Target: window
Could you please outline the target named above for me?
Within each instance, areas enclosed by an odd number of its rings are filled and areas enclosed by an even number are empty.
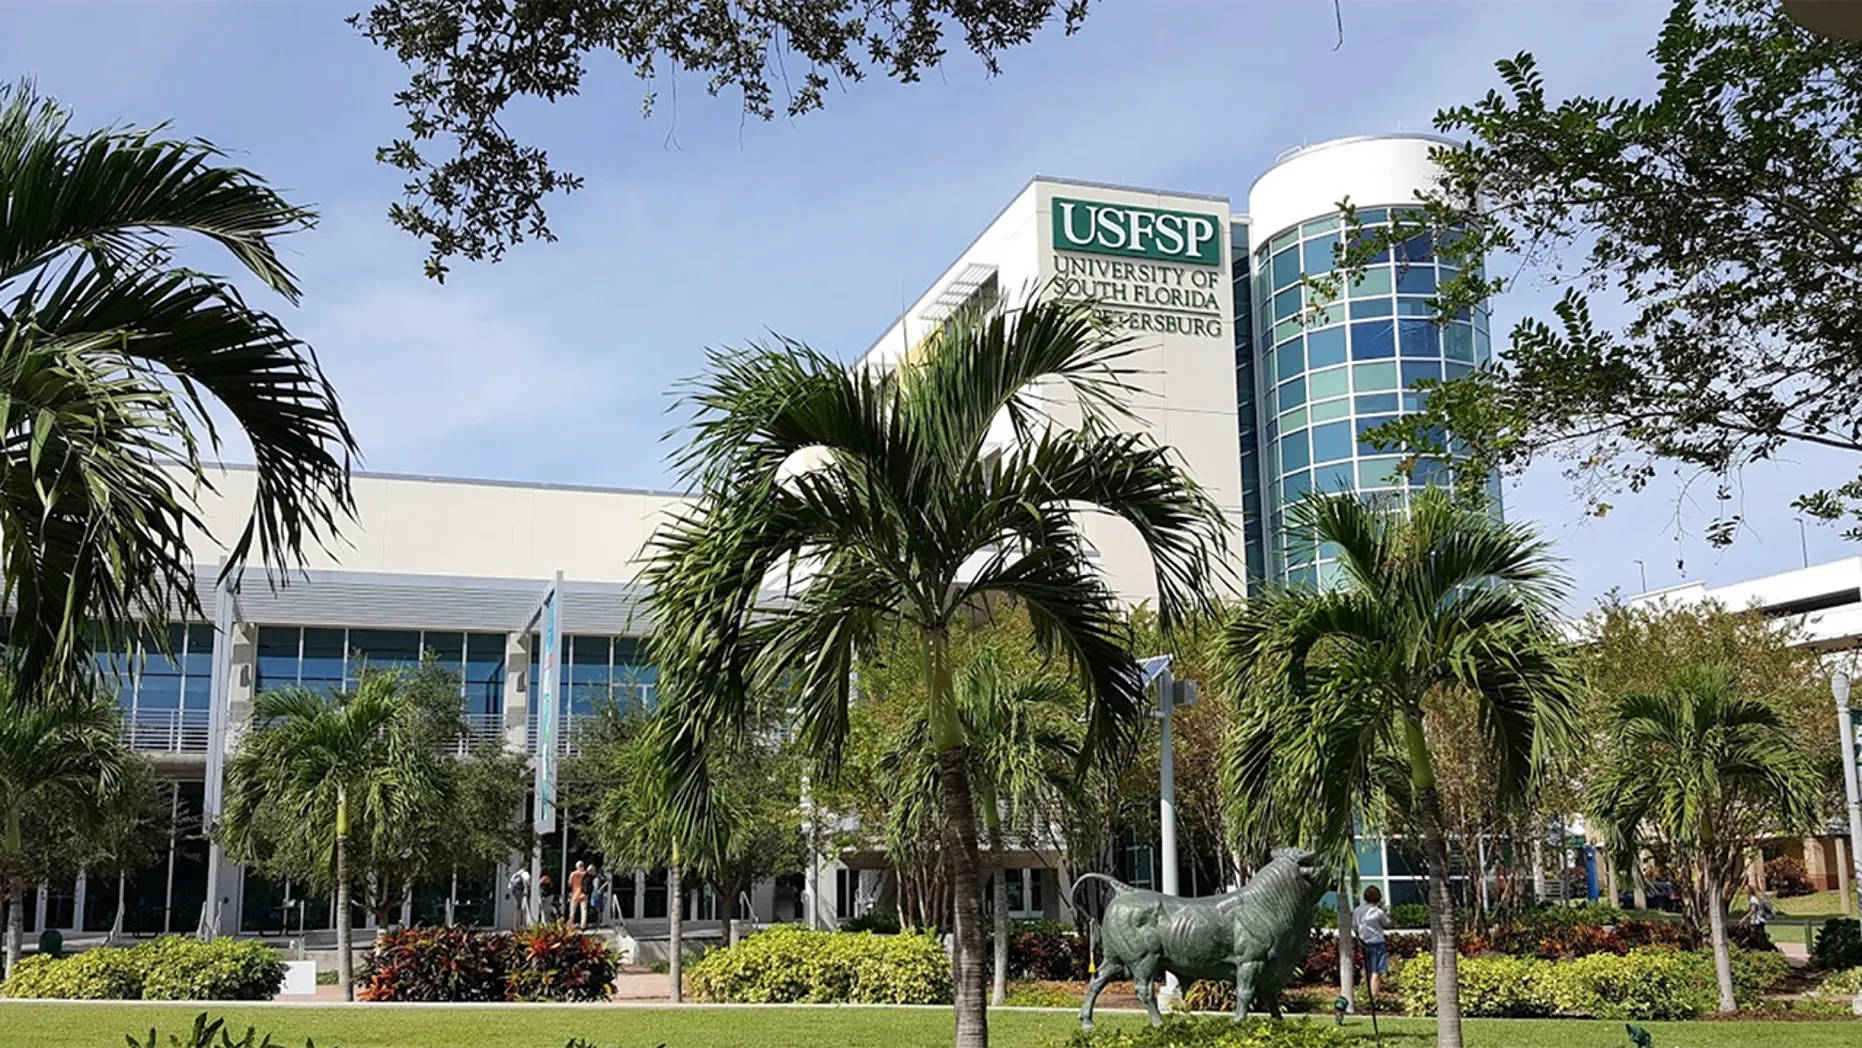
[[[1386,296],[1373,299],[1363,300],[1353,300],[1350,304],[1349,315],[1352,320],[1370,319],[1380,317],[1386,317],[1392,315],[1392,300]]]
[[[1279,388],[1279,404],[1282,410],[1288,409],[1302,405],[1305,401],[1305,390],[1303,378],[1295,378],[1281,384]]]
[[[1349,461],[1337,463],[1316,467],[1313,472],[1315,490],[1328,494],[1355,489],[1353,464]]]
[[[1346,360],[1346,332],[1342,325],[1309,332],[1306,337],[1307,355],[1311,368],[1318,369],[1342,363]]]
[[[1433,295],[1437,289],[1436,273],[1433,266],[1423,265],[1397,266],[1396,273],[1396,289],[1399,294],[1408,295]]]
[[[506,637],[501,634],[475,634],[466,637],[464,677],[467,711],[488,714],[501,713],[503,706]]]
[[[1441,376],[1441,363],[1436,361],[1403,360],[1401,364],[1401,379],[1406,388],[1421,380],[1439,380]]]
[[[1397,388],[1397,372],[1394,363],[1380,363],[1376,364],[1358,364],[1353,366],[1353,388],[1361,392],[1385,390],[1393,390]]]
[[[1401,320],[1399,324],[1399,335],[1402,355],[1406,357],[1439,357],[1441,354],[1437,328],[1434,322],[1429,320]],[[1409,384],[1406,378],[1405,385]]]
[[[1458,322],[1454,322],[1441,330],[1444,354],[1450,359],[1470,362],[1474,361],[1474,332],[1470,325]]]
[[[1321,400],[1343,395],[1348,392],[1348,373],[1346,368],[1338,367],[1327,370],[1310,372],[1306,377],[1307,395],[1310,400]]]
[[[1289,431],[1300,429],[1307,424],[1308,412],[1306,408],[1298,408],[1279,417],[1280,428]]]
[[[1374,455],[1383,450],[1365,439],[1366,435],[1370,430],[1395,420],[1396,416],[1373,416],[1358,418],[1355,423],[1357,442],[1360,455]]]
[[[1275,372],[1278,377],[1290,378],[1298,375],[1305,370],[1303,347],[1298,338],[1279,346],[1275,353]]]
[[[1335,233],[1339,227],[1339,218],[1335,216],[1305,222],[1300,227],[1300,235],[1308,237],[1316,236],[1325,233]]]
[[[1282,320],[1299,315],[1302,305],[1302,286],[1294,285],[1277,292],[1273,299],[1273,315],[1275,320]]]
[[[1299,252],[1295,249],[1290,248],[1274,254],[1272,262],[1272,288],[1280,288],[1295,283],[1300,275],[1300,263]]]
[[[1365,322],[1355,322],[1350,325],[1350,347],[1352,360],[1360,360],[1394,357],[1396,351],[1393,326],[1389,321],[1369,321]]]
[[[1360,395],[1355,398],[1355,411],[1361,414],[1396,412],[1398,408],[1398,396],[1394,393],[1378,394]]]
[[[1373,488],[1401,486],[1405,481],[1401,468],[1403,456],[1385,456],[1359,459],[1359,487],[1364,488]]]
[[[1311,421],[1316,424],[1347,417],[1352,411],[1352,401],[1347,398],[1340,398],[1312,405],[1309,410]],[[1395,409],[1393,396],[1390,411]]]
[[[1334,266],[1334,249],[1341,241],[1335,233],[1324,237],[1308,241],[1303,245],[1304,268],[1309,275],[1318,275],[1331,271]]]
[[[1284,434],[1279,443],[1282,469],[1288,471],[1304,468],[1310,463],[1306,429],[1300,429]]]
[[[1363,299],[1389,295],[1393,287],[1392,270],[1388,265],[1367,267],[1349,283],[1348,297],[1352,299]]]
[[[1437,315],[1437,311],[1426,297],[1408,296],[1399,296],[1395,299],[1396,305],[1396,314],[1401,317],[1412,317],[1428,319],[1432,321]]]
[[[1339,421],[1312,428],[1312,459],[1316,464],[1351,458],[1354,438],[1351,421]]]
[[[1468,376],[1473,371],[1473,365],[1450,361],[1444,364],[1444,379],[1450,381]]]
[[[1283,503],[1295,503],[1312,489],[1312,477],[1310,471],[1300,471],[1286,477],[1282,483]]]

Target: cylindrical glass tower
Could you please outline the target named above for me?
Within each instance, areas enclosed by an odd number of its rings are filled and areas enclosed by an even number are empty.
[[[1368,267],[1339,300],[1305,317],[1309,293],[1300,278],[1328,273],[1343,232],[1338,202],[1349,200],[1366,226],[1387,221],[1392,210],[1416,205],[1416,192],[1433,185],[1436,171],[1428,150],[1449,140],[1420,135],[1381,135],[1340,139],[1290,151],[1254,183],[1248,198],[1256,420],[1261,450],[1259,480],[1268,549],[1262,574],[1266,579],[1326,586],[1336,578],[1336,565],[1328,550],[1287,534],[1283,511],[1309,491],[1358,491],[1402,505],[1408,491],[1448,479],[1424,464],[1406,478],[1396,471],[1401,459],[1361,440],[1366,431],[1421,406],[1421,395],[1408,389],[1415,381],[1463,376],[1489,357],[1488,316],[1482,308],[1440,326],[1428,304],[1446,267],[1437,260],[1426,237],[1418,237]],[[1496,513],[1499,505],[1498,481],[1488,480]]]

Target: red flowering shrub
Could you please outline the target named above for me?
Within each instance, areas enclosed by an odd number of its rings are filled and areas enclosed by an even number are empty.
[[[1010,933],[1008,965],[1011,978],[1058,981],[1087,979],[1087,952],[1085,940],[1069,925],[1053,922],[1030,922],[1017,923]]]
[[[1781,856],[1765,862],[1764,873],[1767,887],[1779,898],[1799,897],[1812,894],[1815,890],[1809,879],[1807,868],[1803,862],[1790,856]]]
[[[1315,939],[1306,957],[1295,969],[1293,985],[1336,984],[1338,967],[1338,947],[1336,936],[1327,935]],[[1423,933],[1407,934],[1398,933],[1387,935],[1386,946],[1391,958],[1401,959],[1414,956],[1428,950],[1428,935]],[[1354,964],[1361,972],[1364,962],[1362,945],[1354,943]]]
[[[365,954],[358,995],[369,1001],[601,1001],[609,998],[618,960],[602,941],[561,924],[535,928],[516,935],[454,927],[415,928],[379,934],[374,951]]]
[[[512,937],[506,999],[514,1001],[607,1001],[612,994],[618,959],[603,941],[562,923],[533,927]]]
[[[486,934],[462,927],[423,927],[379,933],[373,950],[364,955],[358,995],[368,1001],[430,1001],[449,1002],[502,1001],[506,999],[506,960],[511,944],[503,933]]]

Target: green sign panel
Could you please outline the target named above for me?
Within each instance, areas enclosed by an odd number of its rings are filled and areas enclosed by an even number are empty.
[[[1053,246],[1056,250],[1107,254],[1202,265],[1219,266],[1222,260],[1221,224],[1215,214],[1172,211],[1060,197],[1051,198]]]

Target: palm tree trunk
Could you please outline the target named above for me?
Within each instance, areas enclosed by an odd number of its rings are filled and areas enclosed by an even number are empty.
[[[26,883],[23,876],[16,874],[8,878],[8,906],[4,974],[10,975],[21,958],[23,950],[23,913]],[[5,823],[5,854],[9,860],[17,861],[23,852],[23,839],[20,808],[16,804],[8,806]]]
[[[988,1040],[979,905],[979,855],[977,825],[967,767],[967,750],[962,725],[957,713],[948,650],[948,635],[941,631],[926,631],[930,728],[939,767],[939,783],[944,805],[953,894],[956,1048],[986,1048]]]
[[[989,835],[993,869],[992,875],[994,892],[992,922],[993,955],[992,960],[991,1005],[1002,1005],[1006,998],[1006,992],[1009,946],[1009,909],[1007,895],[1006,871],[1003,865],[1000,815],[993,789],[985,789],[979,791]]]
[[[1706,905],[1719,999],[1718,1009],[1719,1013],[1732,1013],[1738,1011],[1732,975],[1729,944],[1727,936],[1725,906],[1717,877],[1707,874],[1708,889]]]
[[[1355,937],[1352,920],[1352,904],[1355,898],[1351,881],[1348,877],[1341,880],[1337,893],[1336,906],[1336,940],[1338,952],[1338,975],[1341,997],[1347,1001],[1347,1010],[1351,1010],[1354,992],[1355,974],[1354,960],[1355,950]]]
[[[338,977],[345,1001],[354,1001],[351,902],[346,850],[349,827],[349,818],[345,789],[339,785],[337,797],[337,819],[335,847]]]
[[[682,1003],[683,920],[684,898],[678,851],[676,846],[673,851],[673,860],[667,871],[669,927],[669,1000],[673,1003]]]
[[[1458,958],[1453,901],[1450,888],[1450,860],[1441,804],[1421,717],[1405,717],[1404,724],[1415,803],[1422,820],[1424,851],[1427,870],[1431,937],[1435,979],[1438,1048],[1462,1048],[1462,1028],[1458,989]]]

